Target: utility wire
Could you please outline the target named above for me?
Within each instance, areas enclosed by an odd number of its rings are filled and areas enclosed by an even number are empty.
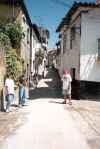
[[[58,4],[63,6],[66,7],[70,8],[71,6],[71,5],[61,0],[49,0],[53,3]]]

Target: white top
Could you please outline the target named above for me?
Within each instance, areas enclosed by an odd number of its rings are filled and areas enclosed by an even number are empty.
[[[41,64],[39,67],[38,74],[41,75],[43,74],[43,66]]]
[[[14,81],[12,79],[8,78],[5,80],[5,87],[7,87],[6,92],[6,94],[14,94]]]
[[[66,74],[68,75],[63,75],[62,82],[63,80],[63,90],[67,90],[69,87],[71,90],[71,85],[72,79],[70,75],[71,74]]]

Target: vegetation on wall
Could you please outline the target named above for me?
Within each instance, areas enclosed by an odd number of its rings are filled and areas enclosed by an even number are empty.
[[[11,43],[12,48],[19,49],[20,47],[20,43],[23,35],[21,26],[19,25],[21,24],[12,23],[14,24],[10,23],[6,25],[5,30],[6,34],[9,38]]]
[[[6,67],[6,71],[13,74],[14,78],[16,79],[22,71],[22,62],[20,58],[18,56],[16,52],[16,49],[20,47],[20,42],[22,38],[22,34],[21,27],[17,24],[13,23],[15,24],[11,23],[13,24],[9,23],[11,24],[4,25],[6,26],[0,25],[1,29],[0,27],[0,43],[5,52],[5,59]]]
[[[42,64],[44,56],[43,50],[41,49],[40,49],[36,52],[35,57],[35,61],[37,66],[41,64]]]
[[[16,50],[11,48],[7,49],[6,50],[6,59],[7,71],[13,74],[13,75],[15,79],[18,77],[22,70],[22,66],[21,61],[19,61],[17,57]]]
[[[12,47],[11,46],[11,45],[9,37],[4,33],[0,31],[0,42],[2,46],[4,49]]]

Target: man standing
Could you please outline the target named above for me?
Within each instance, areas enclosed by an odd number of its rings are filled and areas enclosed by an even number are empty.
[[[8,73],[5,81],[5,91],[6,97],[5,95],[6,103],[6,112],[10,112],[10,108],[12,101],[13,103],[14,97],[14,82],[12,74],[10,76]]]

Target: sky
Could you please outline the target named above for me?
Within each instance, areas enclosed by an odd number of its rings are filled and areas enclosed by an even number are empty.
[[[55,48],[55,45],[57,41],[58,33],[57,35],[56,30],[62,19],[66,14],[68,10],[69,10],[71,5],[73,4],[74,0],[25,0],[26,6],[29,12],[30,17],[32,21],[32,23],[36,24],[40,26],[44,26],[46,28],[50,31],[50,37],[48,46],[50,49]],[[83,2],[85,1],[90,2],[90,1],[92,2],[96,0],[79,0]],[[67,4],[69,5],[66,5]]]

